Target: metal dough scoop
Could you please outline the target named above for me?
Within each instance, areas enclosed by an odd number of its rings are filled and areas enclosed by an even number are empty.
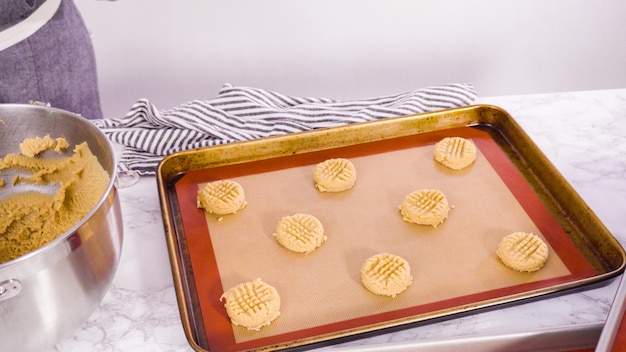
[[[0,180],[4,180],[4,186],[0,187],[0,200],[6,199],[8,197],[15,194],[30,192],[37,192],[42,194],[51,195],[55,194],[58,190],[60,186],[58,183],[42,184],[25,181],[18,182],[14,184],[15,177],[25,178],[26,179],[31,177],[32,175],[25,171],[12,168],[7,168],[9,169],[0,170]],[[54,151],[45,151],[36,156],[38,158],[54,158],[65,157],[69,155],[67,151],[62,153],[58,153]],[[3,158],[7,155],[3,154],[0,157]]]
[[[16,176],[21,177],[30,177],[30,175],[21,171],[10,170],[0,171],[0,178],[5,181],[4,187],[0,187],[0,201],[12,195],[21,193],[32,192],[37,192],[42,194],[51,195],[55,194],[59,188],[59,184],[36,184],[28,182],[19,182],[13,186],[13,181]]]

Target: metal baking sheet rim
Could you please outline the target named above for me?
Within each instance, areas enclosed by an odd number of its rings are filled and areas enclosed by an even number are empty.
[[[602,284],[622,273],[626,264],[626,254],[622,247],[510,115],[500,107],[483,104],[177,152],[162,159],[157,171],[157,183],[175,288],[184,331],[192,348],[197,351],[207,351],[198,343],[194,332],[193,308],[190,305],[187,278],[179,251],[184,251],[176,235],[175,223],[178,215],[172,211],[171,187],[180,176],[191,170],[307,152],[457,127],[486,125],[493,127],[503,135],[507,145],[517,152],[521,148],[525,150],[519,155],[529,158],[516,161],[525,165],[528,163],[535,167],[531,169],[538,172],[534,175],[542,181],[549,181],[541,186],[548,187],[554,182],[563,187],[554,200],[557,205],[575,203],[570,208],[584,212],[590,222],[585,222],[582,226],[592,226],[609,236],[601,249],[596,249],[598,256],[610,251],[614,257],[612,267],[602,274],[590,278],[562,285],[559,289],[542,290],[538,295],[509,298],[500,302],[485,302],[455,312],[444,312],[444,314],[432,314],[431,317],[390,322],[388,326],[376,326],[374,329],[340,333],[330,337],[314,338],[279,347],[281,350],[369,333],[386,327],[403,327],[441,317],[452,318],[460,314],[479,312],[482,309],[492,308],[493,306],[524,302],[525,300],[558,293],[569,293],[573,289]],[[603,327],[597,324],[574,325],[540,330],[538,332],[525,331],[510,334],[492,334],[472,337],[446,338],[447,341],[433,342],[451,347],[460,340],[466,343],[485,343],[480,341],[500,341],[503,343],[510,339],[532,339],[549,343],[555,338],[560,338],[573,332],[578,332],[577,338],[584,346],[597,342]],[[427,341],[407,345],[413,350]],[[204,154],[208,152],[215,158],[208,162]],[[394,346],[386,344],[390,351],[395,351]],[[255,154],[246,152],[253,149]],[[309,143],[303,144],[303,138]],[[540,164],[540,170],[534,170]],[[550,198],[556,195],[549,193]],[[563,203],[566,198],[569,203]]]

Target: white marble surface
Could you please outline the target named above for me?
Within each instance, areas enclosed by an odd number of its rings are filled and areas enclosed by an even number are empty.
[[[49,351],[77,352],[92,351],[154,352],[159,351],[192,351],[185,337],[180,320],[171,274],[156,186],[155,178],[142,178],[138,184],[120,191],[125,237],[120,265],[112,286],[101,305],[73,336],[65,340]],[[497,105],[508,111],[522,126],[621,243],[626,245],[626,107],[626,89],[480,98],[477,102]],[[603,322],[608,314],[619,280],[606,286],[511,307],[473,315],[349,342],[324,348],[330,350],[361,346],[367,344],[376,345],[470,335],[529,330],[540,328]]]

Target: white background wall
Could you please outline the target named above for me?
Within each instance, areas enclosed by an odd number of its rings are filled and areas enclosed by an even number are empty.
[[[223,83],[271,89],[288,95],[354,99],[404,92],[425,86],[456,82],[473,83],[480,96],[508,95],[626,87],[626,1],[610,0],[529,0],[525,1],[497,0],[458,1],[450,0],[240,0],[220,1],[198,0],[127,0],[111,1],[75,0],[92,34],[96,53],[103,106],[106,117],[122,117],[137,98],[148,98],[161,109],[171,108],[193,99],[206,99],[214,96]]]

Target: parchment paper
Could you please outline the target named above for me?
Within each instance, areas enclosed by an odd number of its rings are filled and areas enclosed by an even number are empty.
[[[351,158],[357,170],[357,181],[352,189],[339,193],[320,193],[314,188],[312,176],[314,165],[310,165],[233,178],[244,187],[248,206],[237,214],[219,217],[210,215],[206,217],[223,290],[259,277],[277,289],[282,299],[281,316],[269,326],[256,333],[240,327],[233,327],[236,343],[382,313],[396,311],[521,284],[569,275],[569,271],[551,247],[547,265],[536,273],[520,273],[506,267],[498,260],[495,251],[500,240],[511,232],[524,231],[544,236],[506,186],[479,149],[476,163],[465,169],[458,171],[448,169],[433,160],[433,144],[425,146]],[[409,262],[414,281],[406,291],[393,298],[374,295],[363,287],[360,280],[360,267],[367,258],[382,251],[401,256]],[[305,212],[315,216],[323,223],[328,240],[314,252],[306,255],[291,252],[280,246],[272,235],[280,217]],[[403,221],[397,209],[406,195],[423,187],[439,189],[445,194],[452,209],[447,220],[437,227],[410,224]]]

